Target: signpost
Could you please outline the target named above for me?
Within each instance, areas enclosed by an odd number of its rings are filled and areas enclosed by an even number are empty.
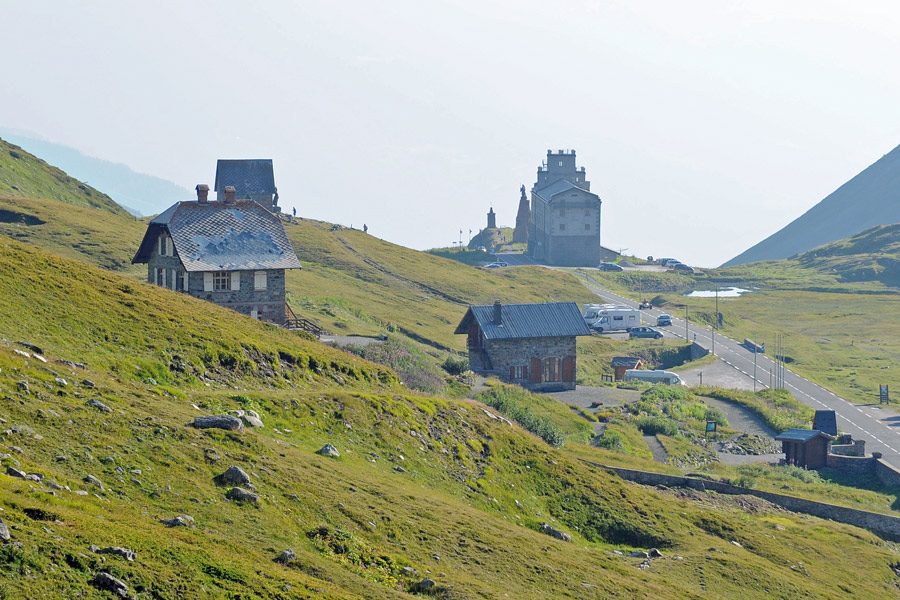
[[[889,404],[889,385],[880,385],[880,404]]]

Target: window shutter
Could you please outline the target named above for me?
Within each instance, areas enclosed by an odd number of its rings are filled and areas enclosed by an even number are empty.
[[[267,271],[255,271],[254,274],[254,290],[267,290]]]
[[[170,256],[174,255],[173,250],[173,243],[171,238],[166,236],[165,240],[166,248],[166,255]]]
[[[204,280],[204,291],[209,292],[213,291],[213,272],[203,272]]]
[[[188,292],[189,290],[189,273],[185,271],[183,274],[184,281],[183,282],[183,291]]]
[[[232,271],[231,274],[231,291],[236,291],[240,290],[240,271]]]
[[[158,254],[161,255],[165,255],[165,251],[164,234],[161,234],[158,238]]]
[[[510,381],[516,380],[515,379],[515,367],[510,367],[509,372],[509,377]]]
[[[541,383],[542,366],[540,358],[531,358],[531,375],[530,379],[531,383]]]
[[[575,382],[575,356],[568,356],[563,359],[562,364],[562,380],[565,382]]]

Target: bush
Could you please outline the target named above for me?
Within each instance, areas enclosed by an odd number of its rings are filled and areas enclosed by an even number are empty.
[[[450,355],[441,365],[442,369],[451,375],[456,376],[461,374],[467,371],[469,367],[469,360],[465,357],[454,355]]]
[[[652,435],[663,434],[672,437],[678,436],[679,431],[677,425],[670,419],[663,417],[654,417],[645,416],[634,419],[634,424],[646,435]]]
[[[392,336],[382,343],[373,343],[364,347],[344,346],[342,349],[370,361],[387,366],[395,371],[401,380],[408,388],[428,393],[440,393],[446,385],[442,376],[424,354],[409,343]]]
[[[607,428],[595,441],[596,446],[607,449],[617,451],[621,451],[625,449],[625,439],[621,432]]]
[[[565,441],[565,434],[549,418],[536,416],[530,409],[520,404],[514,396],[518,393],[527,393],[522,390],[517,391],[511,386],[495,386],[478,395],[477,399],[496,409],[510,419],[515,421],[526,430],[538,436],[553,447],[561,447]]]

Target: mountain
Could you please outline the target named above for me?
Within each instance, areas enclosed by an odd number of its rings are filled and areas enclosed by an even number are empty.
[[[47,163],[16,145],[0,139],[0,196],[11,198],[42,198],[55,200],[72,205],[98,208],[122,216],[130,216],[127,211],[106,194],[68,175],[60,169]],[[0,213],[0,221],[9,218]]]
[[[900,146],[898,146],[785,227],[722,265],[728,267],[750,262],[787,258],[824,244],[850,236],[870,227],[900,222]]]
[[[57,166],[82,181],[86,181],[103,190],[119,204],[139,216],[157,214],[176,201],[192,198],[193,192],[168,180],[134,171],[126,165],[112,162],[89,156],[69,147],[15,133],[9,130],[0,129],[0,134],[5,139],[20,146],[49,163]]]

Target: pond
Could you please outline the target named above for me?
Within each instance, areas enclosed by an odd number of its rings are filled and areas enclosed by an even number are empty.
[[[720,288],[717,295],[721,298],[730,298],[739,297],[744,294],[750,292],[751,290],[744,289],[736,287],[730,287],[726,288]],[[683,295],[690,297],[695,297],[710,298],[716,296],[716,290],[697,290]]]

